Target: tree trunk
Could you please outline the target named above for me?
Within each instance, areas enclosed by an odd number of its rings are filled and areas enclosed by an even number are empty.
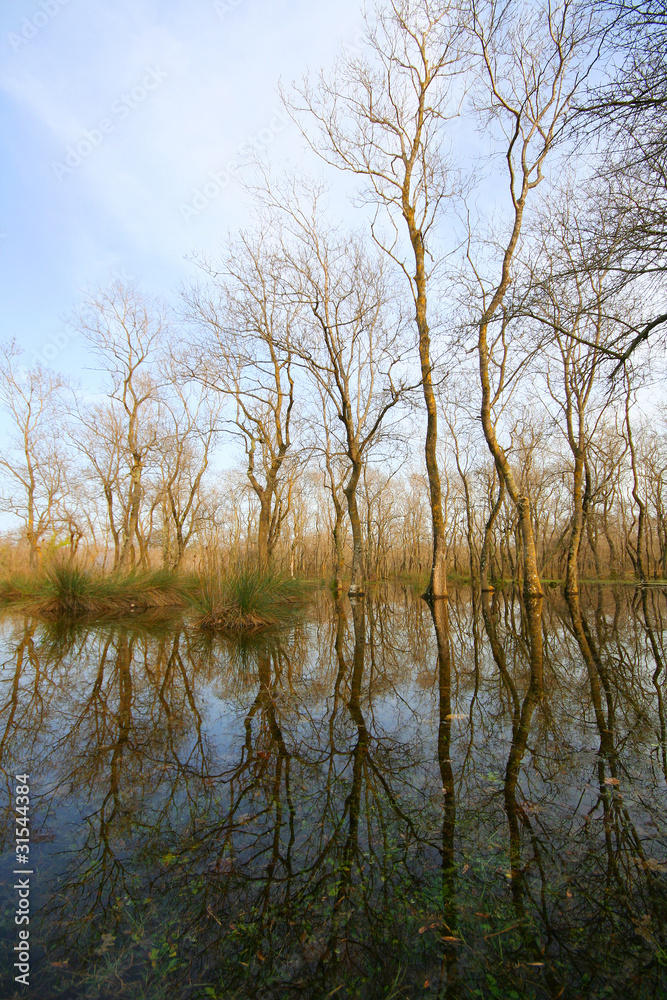
[[[177,521],[175,537],[176,541],[176,554],[171,567],[172,571],[176,572],[180,567],[184,554],[186,542],[183,535],[182,524]]]
[[[425,596],[430,599],[445,598],[447,594],[445,529],[442,502],[442,492],[436,452],[437,442],[437,412],[435,395],[432,387],[430,352],[430,339],[425,310],[425,296],[419,296],[417,304],[417,323],[419,331],[419,348],[423,391],[427,414],[427,425],[425,443],[425,460],[429,485],[430,504],[432,521],[433,553],[430,579]],[[422,268],[423,266],[423,247],[422,249]]]
[[[403,212],[408,227],[415,260],[415,272],[414,281],[416,290],[415,315],[418,332],[422,387],[427,415],[427,422],[425,442],[425,461],[429,486],[429,493],[432,522],[433,554],[430,580],[424,596],[428,599],[447,597],[446,552],[441,483],[437,461],[437,407],[432,381],[432,368],[430,356],[430,333],[427,319],[426,276],[423,234],[416,228],[414,210],[408,203],[407,194],[404,190]]]
[[[341,593],[343,588],[344,560],[343,535],[343,523],[344,507],[334,498],[335,514],[335,520],[333,528],[334,556],[334,584],[337,595]]]
[[[492,509],[486,524],[480,560],[480,584],[482,591],[490,591],[494,588],[489,584],[488,577],[488,566],[493,528],[504,499],[505,487],[504,479],[500,475],[499,482],[499,490],[497,499]]]
[[[578,560],[582,536],[584,520],[583,497],[583,456],[582,452],[577,452],[574,457],[573,501],[574,507],[571,523],[571,529],[568,549],[566,570],[565,595],[577,594],[579,590]]]
[[[26,537],[29,548],[29,565],[31,570],[37,569],[39,565],[40,550],[34,526],[35,519],[34,512],[34,487],[31,483],[28,490],[28,519],[26,529]]]
[[[491,413],[491,390],[489,372],[489,354],[487,340],[487,320],[480,322],[478,347],[482,393],[481,417],[485,437],[499,474],[504,480],[511,498],[518,512],[523,552],[523,583],[524,593],[527,600],[543,595],[538,573],[535,543],[528,496],[521,494],[504,451],[497,439]]]
[[[361,521],[359,516],[356,498],[356,490],[361,472],[361,462],[357,460],[354,464],[347,484],[344,488],[344,493],[346,497],[353,539],[353,549],[350,587],[348,593],[350,597],[362,596],[365,592],[364,583],[364,562],[363,541]]]
[[[633,560],[637,577],[643,583],[646,578],[643,558],[644,532],[646,512],[646,507],[640,493],[639,477],[630,419],[630,393],[629,376],[628,381],[628,388],[626,396],[626,424],[631,461],[631,466],[633,478],[633,484],[632,495],[638,509],[637,528],[636,556]]]
[[[267,488],[260,497],[260,508],[257,539],[258,547],[258,561],[260,569],[266,569],[268,564],[269,554],[268,543],[270,524],[270,511],[272,496]]]
[[[131,483],[130,487],[127,529],[119,562],[119,569],[127,571],[130,567],[132,561],[134,540],[137,530],[141,497],[141,482],[142,464],[140,456],[135,453],[133,457],[134,461],[131,471]]]

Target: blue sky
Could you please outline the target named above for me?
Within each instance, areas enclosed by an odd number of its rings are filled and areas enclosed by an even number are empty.
[[[186,257],[194,251],[215,252],[229,230],[243,224],[247,210],[242,192],[227,167],[248,160],[254,147],[276,161],[299,158],[299,135],[281,116],[276,86],[333,60],[343,46],[358,44],[362,23],[358,0],[117,0],[12,0],[0,9],[0,115],[2,119],[0,197],[0,339],[14,338],[27,349],[26,362],[39,359],[75,377],[85,372],[85,355],[64,323],[88,287],[107,283],[112,276],[134,278],[148,292],[166,295],[196,272]]]

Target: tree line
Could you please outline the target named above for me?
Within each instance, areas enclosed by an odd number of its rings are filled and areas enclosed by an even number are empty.
[[[541,595],[543,579],[562,578],[574,596],[583,575],[666,577],[667,529],[664,496],[667,438],[656,398],[664,376],[661,341],[665,312],[667,5],[663,2],[523,2],[388,0],[366,15],[366,48],[284,92],[282,100],[322,170],[273,172],[259,162],[248,185],[253,220],[211,259],[198,258],[202,276],[168,306],[150,300],[136,287],[117,283],[89,294],[73,320],[101,377],[97,393],[84,392],[44,367],[24,368],[16,343],[5,344],[0,394],[13,431],[2,450],[2,508],[15,516],[30,566],[37,567],[48,549],[62,548],[73,560],[84,552],[113,571],[160,563],[171,569],[245,557],[295,573],[329,574],[360,596],[369,577],[429,571],[428,597],[446,597],[448,572],[469,576],[486,590],[499,579],[519,579],[528,599]],[[330,208],[328,177],[348,172],[354,184],[356,227],[345,226]]]

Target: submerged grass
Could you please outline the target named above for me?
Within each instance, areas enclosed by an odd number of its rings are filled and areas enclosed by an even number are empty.
[[[275,571],[243,566],[238,570],[225,574],[211,574],[200,579],[196,602],[199,613],[197,623],[201,628],[219,631],[244,632],[285,625],[292,621],[304,607],[308,598],[307,587],[304,582],[287,577]]]

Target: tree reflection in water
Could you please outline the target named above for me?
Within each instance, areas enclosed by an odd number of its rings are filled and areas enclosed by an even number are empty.
[[[663,591],[597,587],[588,592],[526,603],[519,593],[457,593],[430,606],[401,589],[354,600],[322,598],[312,621],[277,635],[235,642],[203,638],[185,627],[53,631],[33,621],[5,619],[0,680],[0,757],[6,801],[16,772],[31,772],[33,900],[31,987],[16,994],[27,998],[298,998],[633,997],[667,996],[665,801],[667,778]],[[13,996],[13,821],[9,809],[2,813],[2,996]]]

